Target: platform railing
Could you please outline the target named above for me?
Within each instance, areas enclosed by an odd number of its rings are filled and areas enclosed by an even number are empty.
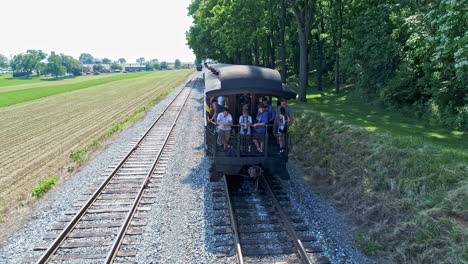
[[[219,143],[217,125],[213,122],[208,122],[206,128],[206,141],[208,153],[214,156],[248,157],[265,157],[287,155],[289,146],[288,145],[288,133],[280,134],[274,132],[277,131],[277,124],[270,124],[263,126],[267,128],[265,133],[260,134],[258,133],[254,133],[254,128],[252,125],[250,134],[243,134],[239,133],[239,129],[244,126],[240,125],[232,125],[231,134],[228,144],[232,147],[225,151],[220,141]],[[281,137],[284,143],[284,152],[280,153],[279,143]],[[256,141],[259,146],[263,145],[261,148],[257,149]]]

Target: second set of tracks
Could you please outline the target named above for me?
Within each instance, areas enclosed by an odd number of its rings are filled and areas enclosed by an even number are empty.
[[[53,261],[81,261],[85,260],[100,263],[112,263],[119,257],[135,257],[136,252],[123,248],[137,243],[129,237],[141,233],[145,222],[141,214],[149,208],[144,206],[151,203],[152,195],[147,193],[149,189],[157,187],[165,170],[169,157],[169,152],[174,144],[173,130],[196,82],[197,73],[192,78],[157,118],[151,126],[137,142],[123,155],[119,161],[111,165],[108,173],[95,191],[86,199],[77,212],[72,212],[66,221],[57,228],[52,229],[61,230],[59,234],[50,236],[54,241],[47,246],[38,246],[35,250],[44,250],[37,263],[47,263]]]

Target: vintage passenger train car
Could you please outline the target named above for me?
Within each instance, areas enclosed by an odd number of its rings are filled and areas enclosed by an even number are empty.
[[[207,153],[213,160],[210,170],[210,181],[218,181],[224,175],[234,175],[254,177],[261,173],[275,174],[284,179],[289,179],[289,175],[286,169],[289,148],[287,132],[283,133],[279,132],[278,115],[274,115],[273,120],[269,119],[262,130],[252,125],[239,124],[241,115],[250,115],[254,124],[259,111],[257,106],[265,104],[268,109],[268,103],[275,111],[279,109],[276,102],[280,100],[294,99],[297,95],[288,86],[282,83],[280,74],[277,70],[254,66],[216,64],[208,67],[208,71],[204,72],[205,90],[205,100],[207,107],[205,122],[205,148]],[[222,111],[223,107],[228,108],[227,112],[232,116],[233,121],[227,150],[220,140],[220,125],[216,124],[217,114]],[[212,101],[220,102],[218,106],[214,103]]]

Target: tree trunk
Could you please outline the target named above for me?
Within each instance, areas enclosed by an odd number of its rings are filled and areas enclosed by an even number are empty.
[[[269,43],[269,67],[272,69],[276,68],[275,67],[275,55],[274,42],[273,33],[271,33]]]
[[[285,0],[281,0],[281,9],[280,30],[280,50],[281,70],[281,74],[282,82],[285,83],[287,82],[287,77],[286,56],[285,35],[285,27],[286,13],[286,9]]]
[[[322,91],[323,89],[323,44],[320,39],[320,37],[318,37],[317,40],[318,44],[317,47],[318,57],[317,76],[317,89],[318,91]]]
[[[307,101],[306,94],[308,75],[307,77],[307,60],[308,58],[307,39],[303,30],[299,30],[299,46],[300,50],[299,61],[299,101],[301,102],[305,102]]]
[[[324,18],[323,11],[320,0],[319,2],[320,14],[320,21],[319,32],[316,37],[317,41],[318,56],[317,83],[317,90],[322,92],[323,88],[323,67],[324,55],[323,48],[324,44],[322,40],[320,35],[324,33]]]
[[[292,6],[295,14],[297,25],[299,48],[300,49],[299,56],[299,102],[307,102],[306,94],[306,90],[308,85],[308,43],[310,33],[313,11],[313,1],[304,0],[301,6],[296,2],[289,0]]]
[[[336,90],[336,94],[339,94],[340,92],[340,86],[341,82],[340,77],[340,56],[338,50],[335,54],[335,78]]]

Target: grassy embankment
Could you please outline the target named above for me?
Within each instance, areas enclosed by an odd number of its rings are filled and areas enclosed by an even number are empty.
[[[138,118],[152,105],[187,79],[192,70],[154,72],[131,79],[121,80],[54,95],[42,99],[0,108],[0,123],[5,124],[0,127],[0,200],[0,213],[6,213],[5,219],[9,220],[12,215],[7,208],[21,207],[35,200],[31,198],[31,192],[39,179],[45,179],[52,175],[57,175],[59,180],[70,173],[66,167],[79,165],[70,161],[70,153],[74,150],[85,150],[86,154],[91,150],[96,149],[100,142],[110,137]]]
[[[308,95],[308,104],[292,103],[296,117],[292,132],[297,146],[300,142],[301,147],[295,147],[293,151],[294,160],[303,167],[308,181],[322,192],[335,200],[341,210],[349,217],[356,227],[355,239],[365,253],[376,256],[379,263],[463,263],[468,261],[468,230],[467,226],[468,212],[468,138],[466,133],[429,126],[422,121],[409,118],[403,115],[367,105],[354,98],[346,91],[337,96],[331,91]]]
[[[34,87],[27,89],[11,90],[2,92],[0,89],[0,107],[3,107],[30,101],[49,96],[72,91],[90,87],[107,83],[117,81],[131,79],[140,77],[145,75],[150,72],[142,72],[140,73],[136,73],[120,74],[112,75],[107,77],[89,80],[85,79],[83,81],[72,83],[67,83],[67,80],[61,80],[56,82],[63,82],[63,85],[59,85],[56,83],[49,85],[51,86],[38,87]],[[15,79],[10,81],[16,81]]]

